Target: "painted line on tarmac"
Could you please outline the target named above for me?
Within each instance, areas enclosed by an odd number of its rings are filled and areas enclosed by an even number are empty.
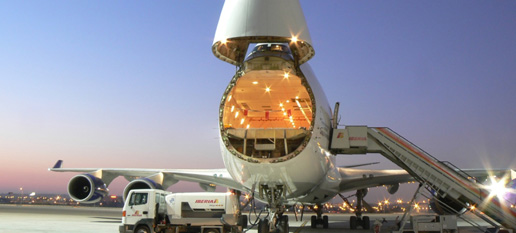
[[[305,220],[303,224],[301,224],[301,225],[295,232],[295,233],[299,233],[303,227],[307,224],[308,220]]]

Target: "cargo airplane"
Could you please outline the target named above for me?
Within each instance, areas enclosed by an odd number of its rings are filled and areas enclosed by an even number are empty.
[[[337,109],[332,110],[322,88],[307,62],[315,53],[301,8],[298,0],[275,1],[271,0],[226,0],[218,24],[212,49],[216,57],[237,67],[237,71],[224,91],[220,104],[219,115],[220,149],[226,169],[131,169],[109,168],[63,168],[60,161],[50,170],[57,172],[82,172],[69,180],[68,193],[75,201],[88,203],[97,202],[109,193],[107,186],[118,176],[123,176],[130,181],[124,191],[124,198],[130,190],[147,188],[166,189],[179,181],[197,182],[205,191],[214,191],[216,186],[252,193],[255,198],[267,203],[270,214],[259,222],[259,233],[274,230],[288,231],[288,218],[284,214],[286,207],[298,204],[313,207],[317,215],[312,216],[311,226],[328,228],[328,217],[323,215],[321,205],[342,192],[357,191],[358,204],[357,215],[350,219],[351,223],[368,229],[370,225],[369,217],[361,215],[360,205],[369,187],[387,186],[391,194],[397,191],[400,183],[414,181],[413,177],[404,170],[376,170],[358,169],[353,166],[339,168],[336,164],[336,156],[331,149],[332,132],[337,126]]]

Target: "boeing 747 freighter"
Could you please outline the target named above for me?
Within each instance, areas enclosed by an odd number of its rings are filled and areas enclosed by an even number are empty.
[[[367,144],[367,136],[350,136],[344,131],[336,134],[337,126],[338,108],[332,110],[321,86],[307,62],[316,54],[298,0],[225,0],[212,47],[213,54],[221,60],[235,65],[238,69],[221,97],[219,113],[220,149],[226,169],[185,170],[169,169],[69,168],[61,168],[61,161],[49,170],[59,172],[80,172],[85,173],[73,177],[68,184],[68,192],[73,199],[80,202],[96,202],[108,194],[107,186],[118,176],[123,176],[130,181],[124,191],[124,196],[132,189],[148,188],[165,189],[179,181],[198,182],[203,189],[209,191],[221,186],[250,193],[268,205],[269,217],[260,220],[258,232],[268,232],[273,230],[288,231],[288,217],[284,214],[285,208],[296,204],[314,206],[317,215],[312,216],[311,225],[328,227],[328,217],[323,215],[321,205],[342,192],[357,191],[358,204],[357,215],[350,219],[350,225],[370,229],[369,217],[361,215],[362,201],[369,187],[387,186],[390,193],[396,192],[400,183],[415,181],[414,174],[403,169],[397,170],[371,170],[336,166],[335,141],[345,137],[349,152],[360,152],[361,142]],[[472,172],[476,174],[486,174],[486,172]]]

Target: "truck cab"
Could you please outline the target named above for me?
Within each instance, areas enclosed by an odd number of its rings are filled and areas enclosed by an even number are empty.
[[[120,227],[120,232],[139,232],[143,233],[148,232],[154,232],[152,230],[157,222],[165,220],[166,212],[166,204],[165,197],[171,193],[171,192],[155,189],[137,189],[131,191],[129,194],[123,209],[122,225]]]

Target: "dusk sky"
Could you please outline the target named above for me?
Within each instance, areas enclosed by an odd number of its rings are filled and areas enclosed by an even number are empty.
[[[192,1],[0,1],[0,193],[19,192],[20,186],[27,192],[66,193],[67,183],[74,173],[54,173],[46,171],[59,159],[64,159],[64,167],[175,168],[223,168],[218,141],[218,106],[224,90],[235,72],[235,67],[219,60],[212,54],[211,48],[223,0]],[[317,1],[301,0],[316,55],[309,61],[332,106],[339,100],[342,125],[361,125],[389,127],[439,159],[451,162],[461,168],[516,168],[516,1],[349,1],[339,0]],[[364,168],[398,168],[378,155],[338,156],[338,165],[348,165],[378,161],[382,163]],[[127,181],[118,177],[110,188],[113,194],[120,194]],[[196,185],[181,184],[172,191],[197,190]]]

